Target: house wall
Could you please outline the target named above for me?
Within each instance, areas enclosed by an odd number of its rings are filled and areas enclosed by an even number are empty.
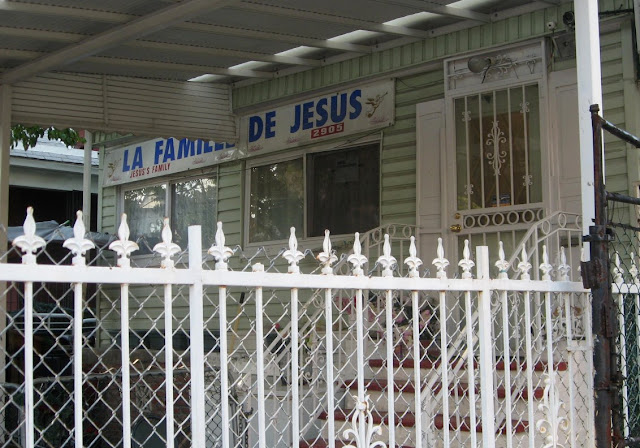
[[[233,92],[234,111],[239,115],[277,105],[293,102],[300,96],[389,76],[396,77],[395,124],[382,132],[381,181],[381,223],[416,223],[416,104],[444,97],[444,77],[442,63],[445,57],[550,35],[545,24],[555,20],[562,28],[562,14],[573,7],[572,1],[558,6],[521,14],[491,23],[457,31],[322,67],[258,83],[236,87]],[[637,133],[640,129],[639,97],[636,81],[631,16],[617,16],[603,21],[601,38],[604,105],[604,116],[613,123]],[[223,222],[228,246],[243,245],[243,200],[245,161],[236,161],[220,165],[218,219]],[[637,152],[607,136],[606,141],[606,177],[608,190],[627,193],[640,179]],[[115,232],[118,224],[117,187],[102,189],[101,207],[103,232]],[[600,2],[601,11],[632,7],[631,1],[605,0]],[[575,67],[575,60],[549,63],[550,71],[559,71]],[[161,313],[160,301],[147,303]],[[229,306],[229,315],[233,316],[233,305]],[[216,302],[215,291],[209,299]],[[140,321],[140,326],[144,327],[149,325]],[[203,242],[205,248],[211,242]]]

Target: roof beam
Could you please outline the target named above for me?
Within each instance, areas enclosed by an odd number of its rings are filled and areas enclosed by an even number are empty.
[[[192,22],[184,22],[174,26],[179,29],[196,32],[215,33],[229,36],[260,39],[288,43],[298,46],[302,46],[360,53],[370,53],[374,50],[370,46],[331,41],[287,34],[270,32],[226,26]],[[0,1],[0,11],[4,10],[23,13],[65,17],[82,20],[121,24],[134,20],[140,16],[126,14],[91,10],[79,8],[72,8],[30,3],[16,3],[9,1]]]
[[[487,23],[491,21],[490,15],[482,13],[475,12],[468,9],[446,6],[420,0],[373,0],[381,3],[394,5],[417,9],[422,12],[426,12],[448,17],[452,17],[460,19],[467,19]]]
[[[0,82],[9,84],[74,62],[118,45],[129,40],[135,39],[184,21],[205,10],[210,11],[217,8],[221,8],[238,0],[186,0],[180,3],[174,4],[147,15],[140,17],[102,33],[88,38],[81,42],[51,53],[6,72],[0,77]],[[0,4],[12,3],[4,1]]]
[[[245,69],[231,69],[220,67],[202,65],[171,63],[147,60],[127,59],[108,57],[98,57],[92,56],[84,59],[79,62],[114,65],[128,67],[135,67],[165,71],[179,71],[188,72],[200,75],[204,73],[236,77],[269,79],[274,77],[275,73]],[[4,49],[0,48],[0,57],[5,57],[19,59],[34,60],[47,54],[42,52],[26,50],[20,50]]]
[[[127,44],[128,46],[165,51],[169,51],[196,54],[207,56],[224,56],[256,61],[290,65],[297,65],[318,67],[323,65],[323,61],[299,57],[271,55],[261,53],[219,48],[204,47],[148,41],[136,41]]]
[[[230,49],[207,47],[142,40],[137,40],[125,43],[126,46],[164,51],[194,54],[208,56],[223,56],[241,59],[290,65],[296,65],[317,67],[323,65],[322,61],[318,60],[298,57],[271,55],[262,53]],[[44,40],[56,42],[74,43],[82,40],[86,35],[74,33],[51,31],[35,30],[0,26],[0,36],[9,36],[35,40]]]
[[[343,25],[363,30],[378,32],[386,34],[423,38],[428,38],[430,34],[426,31],[400,26],[380,24],[364,20],[351,18],[335,15],[297,9],[263,4],[242,2],[232,5],[232,8],[246,11],[264,13],[300,19],[310,20],[327,23],[331,23]]]

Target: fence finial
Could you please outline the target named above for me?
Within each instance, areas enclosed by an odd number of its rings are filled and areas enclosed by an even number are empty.
[[[159,253],[163,258],[161,265],[162,268],[170,268],[174,267],[174,263],[171,257],[181,251],[181,249],[178,245],[172,242],[172,232],[169,223],[169,218],[165,217],[163,221],[163,228],[161,233],[162,243],[159,243],[154,246],[153,251]]]
[[[620,285],[624,283],[624,281],[623,277],[624,271],[622,267],[621,266],[620,258],[618,252],[615,252],[614,257],[614,263],[613,274],[614,278],[613,280],[616,285]]]
[[[360,237],[359,232],[355,232],[355,236],[353,248],[353,253],[347,259],[353,266],[352,272],[354,276],[363,275],[364,272],[362,268],[363,265],[368,262],[367,257],[361,254],[361,248]]]
[[[414,278],[419,277],[418,267],[423,264],[421,259],[417,257],[417,251],[415,243],[415,236],[412,235],[410,238],[409,257],[406,258],[404,262],[409,268],[409,274],[408,272],[409,277]]]
[[[559,275],[559,281],[569,281],[569,275],[571,268],[567,263],[565,249],[564,247],[560,247],[560,263],[557,268]]]
[[[517,268],[521,273],[521,280],[530,280],[530,276],[529,272],[532,268],[532,264],[528,262],[528,256],[524,245],[521,252],[521,260],[518,264]]]
[[[463,272],[461,278],[464,279],[468,279],[472,278],[471,270],[476,264],[471,260],[470,256],[469,239],[464,239],[463,259],[459,261],[458,265],[462,268]]]
[[[39,249],[46,246],[45,240],[35,234],[36,230],[36,225],[35,220],[33,217],[33,207],[27,207],[25,220],[23,226],[24,234],[14,239],[12,245],[20,248],[24,254],[22,258],[23,264],[36,264],[36,259],[35,252]]]
[[[635,256],[634,252],[631,252],[631,266],[629,270],[629,273],[632,277],[632,282],[636,285],[640,285],[640,279],[638,278],[638,274],[639,272],[636,263]]]
[[[330,232],[327,228],[325,231],[325,236],[323,242],[323,252],[317,255],[317,259],[320,261],[323,266],[321,270],[322,274],[329,275],[333,274],[333,270],[331,264],[337,261],[337,257],[332,251],[330,237]]]
[[[542,280],[551,280],[551,278],[550,274],[553,269],[553,266],[549,263],[549,259],[547,251],[546,245],[543,245],[543,254],[542,256],[543,262],[539,267],[539,268],[543,275],[542,276]]]
[[[74,237],[68,239],[64,241],[63,246],[68,249],[73,253],[72,264],[76,266],[84,266],[86,263],[85,257],[86,251],[94,248],[95,246],[93,242],[85,238],[86,229],[84,224],[82,211],[78,210],[76,213],[77,218],[73,228]]]
[[[444,250],[442,242],[442,238],[438,238],[437,254],[437,258],[433,260],[432,264],[436,266],[437,270],[436,277],[440,279],[446,279],[447,277],[445,269],[449,265],[449,261],[444,257]]]
[[[298,264],[304,257],[304,253],[298,250],[298,244],[297,239],[295,233],[295,227],[291,227],[290,230],[289,245],[289,249],[283,253],[282,257],[286,259],[289,263],[288,272],[291,273],[299,273],[300,271]]]
[[[222,222],[217,222],[217,230],[215,236],[215,243],[208,251],[209,254],[213,256],[216,261],[215,266],[216,270],[227,270],[228,266],[227,262],[229,258],[233,255],[233,251],[228,247],[225,246],[225,237],[222,226]]]
[[[109,245],[109,249],[115,251],[119,256],[117,262],[117,266],[125,268],[130,267],[130,261],[129,257],[131,253],[139,248],[135,242],[129,241],[130,231],[127,222],[127,217],[126,213],[122,213],[121,218],[121,223],[118,229],[118,235],[119,239],[113,242]]]
[[[497,267],[499,271],[498,278],[503,279],[508,278],[508,270],[510,266],[509,262],[505,258],[505,254],[503,245],[503,241],[499,241],[499,259],[495,262],[495,266]]]
[[[397,264],[396,258],[391,255],[391,246],[389,240],[389,235],[385,233],[384,237],[383,250],[383,255],[378,257],[377,261],[383,268],[382,272],[382,276],[385,277],[393,276],[393,267]]]

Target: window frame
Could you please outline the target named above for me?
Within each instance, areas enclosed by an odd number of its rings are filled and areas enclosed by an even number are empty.
[[[329,153],[335,151],[348,150],[363,146],[376,144],[377,146],[380,167],[379,171],[378,206],[378,220],[381,224],[382,182],[382,157],[383,135],[381,130],[360,138],[356,137],[352,139],[339,141],[327,142],[286,151],[279,151],[261,156],[248,159],[245,165],[243,220],[243,242],[245,247],[275,247],[279,248],[288,244],[288,239],[250,242],[249,237],[251,191],[251,170],[257,167],[280,163],[302,158],[303,162],[303,231],[296,229],[297,240],[313,246],[321,245],[324,237],[320,236],[308,237],[308,199],[307,156],[320,153]],[[353,234],[331,234],[332,240],[344,240],[353,238]]]
[[[219,200],[219,186],[220,175],[219,164],[214,166],[201,169],[197,172],[189,171],[177,173],[170,175],[118,185],[117,197],[118,199],[117,210],[119,211],[118,216],[124,213],[125,192],[164,184],[168,186],[165,190],[165,210],[164,217],[170,218],[170,225],[173,231],[173,223],[171,222],[172,212],[172,186],[177,183],[198,179],[216,177],[216,223],[219,212],[218,206]],[[151,258],[156,256],[154,252],[141,254],[134,251],[131,256],[138,259]],[[116,230],[120,223],[120,218],[116,223]],[[188,250],[188,247],[181,247],[182,250]]]

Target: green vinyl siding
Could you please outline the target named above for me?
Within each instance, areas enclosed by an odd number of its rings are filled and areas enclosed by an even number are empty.
[[[395,121],[394,125],[384,130],[383,137],[381,168],[382,187],[381,192],[381,208],[382,224],[394,223],[415,224],[416,218],[416,104],[444,96],[444,84],[443,71],[439,69],[434,71],[396,79],[396,100]]]
[[[101,231],[107,233],[115,234],[118,220],[117,215],[117,191],[116,187],[107,187],[101,189],[102,199],[101,203],[102,225]]]
[[[464,52],[484,49],[505,44],[552,35],[547,28],[548,21],[555,21],[558,25],[555,34],[563,31],[562,15],[573,8],[573,1],[480,25],[456,31],[431,38],[376,52],[351,59],[262,82],[233,89],[233,105],[235,110],[254,106],[262,102],[280,100],[284,97],[300,94],[346,82],[353,82],[403,69],[418,67],[423,64],[440,60]],[[633,7],[632,0],[600,0],[600,11],[611,11]]]

